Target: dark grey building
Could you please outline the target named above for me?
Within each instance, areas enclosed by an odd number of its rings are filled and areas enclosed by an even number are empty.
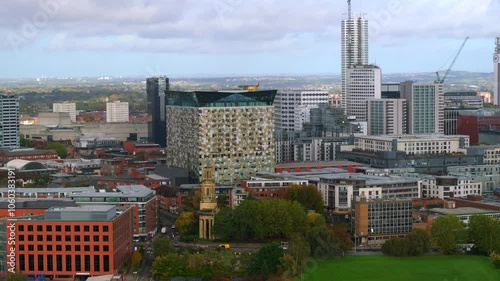
[[[166,96],[169,91],[169,78],[163,76],[161,77],[156,77],[148,78],[146,82],[147,104],[147,109],[153,120],[148,123],[148,137],[151,142],[158,144],[162,147],[166,147]]]
[[[401,99],[400,83],[382,83],[381,88],[381,98],[386,99]]]

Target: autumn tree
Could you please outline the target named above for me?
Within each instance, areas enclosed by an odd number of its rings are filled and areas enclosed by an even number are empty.
[[[200,209],[201,194],[201,190],[197,188],[197,190],[189,192],[189,193],[184,200],[182,206],[183,211],[190,212],[195,212],[195,211]]]
[[[313,210],[318,213],[322,213],[324,208],[324,204],[323,200],[322,195],[319,191],[315,185],[311,185],[303,186],[293,184],[295,185],[290,185],[287,189],[285,194],[285,198],[289,200],[298,202],[307,210]]]
[[[134,251],[131,260],[132,266],[132,270],[135,271],[137,271],[139,268],[141,264],[142,259],[142,255],[141,255],[140,251]]]
[[[436,245],[439,246],[442,253],[447,255],[455,253],[457,248],[457,244],[464,241],[466,234],[465,227],[463,223],[459,220],[457,216],[451,215],[437,217],[433,223],[431,231],[433,240]]]
[[[342,254],[343,255],[346,251],[347,252],[351,251],[354,246],[354,244],[351,238],[348,225],[344,223],[340,223],[342,224],[336,224],[331,226],[331,228],[337,241],[338,241],[339,250]]]
[[[196,221],[194,212],[182,212],[176,220],[175,225],[181,235],[188,235],[192,234],[196,232],[196,226],[197,221]]]
[[[169,280],[176,277],[180,277],[187,276],[188,274],[185,262],[176,254],[171,253],[171,254],[156,257],[152,265],[151,269],[151,273],[160,280]]]

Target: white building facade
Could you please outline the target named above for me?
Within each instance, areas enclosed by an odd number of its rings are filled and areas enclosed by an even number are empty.
[[[274,101],[274,110],[275,128],[287,131],[301,131],[303,127],[303,124],[310,121],[310,110],[313,108],[318,108],[318,104],[328,104],[330,99],[328,91],[318,90],[281,90],[283,91],[278,91]]]
[[[69,113],[71,121],[74,122],[76,122],[76,103],[73,103],[66,102],[62,103],[53,103],[53,112],[65,112]]]
[[[106,119],[107,123],[125,122],[129,122],[129,104],[130,103],[126,102],[114,101],[116,102],[110,102],[106,103]]]
[[[475,182],[469,179],[464,177],[444,176],[440,176],[432,179],[426,179],[421,182],[422,198],[431,197],[436,197],[442,199],[447,199],[455,197],[466,197],[469,195],[482,195],[482,182]]]
[[[351,15],[341,21],[341,70],[342,80],[341,99],[342,108],[347,109],[347,69],[352,66],[359,64],[364,65],[368,64],[368,20],[362,15]]]
[[[368,101],[367,109],[368,125],[368,135],[401,135],[406,134],[407,122],[407,113],[406,100],[400,99],[373,99]]]
[[[19,104],[19,100],[16,96],[0,95],[0,148],[2,149],[6,148],[11,149],[20,147],[20,121]]]
[[[378,66],[372,65],[354,65],[347,68],[347,90],[346,94],[347,108],[347,116],[351,117],[354,116],[358,122],[367,122],[367,101],[374,99],[381,99],[381,87],[382,77],[381,70]]]

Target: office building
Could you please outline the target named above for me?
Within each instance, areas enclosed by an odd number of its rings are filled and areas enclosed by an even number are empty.
[[[166,147],[166,137],[167,139],[166,130],[166,96],[169,91],[169,78],[162,76],[160,77],[156,77],[148,78],[146,82],[147,106],[148,113],[152,118],[148,125],[148,135],[149,141],[158,144],[162,147]]]
[[[372,65],[354,65],[347,68],[347,90],[346,94],[347,106],[347,117],[355,117],[355,122],[367,122],[367,101],[373,99],[381,99],[381,82],[382,78],[381,74],[381,70],[378,66]]]
[[[500,37],[496,37],[496,43],[495,52],[493,56],[494,70],[494,105],[500,105]]]
[[[108,123],[125,122],[129,122],[129,104],[130,103],[126,102],[114,101],[116,102],[110,102],[106,103],[106,122]]]
[[[353,199],[353,206],[351,216],[351,225],[354,235],[355,243],[373,247],[381,247],[386,240],[396,237],[403,237],[413,230],[412,203],[412,199],[380,199],[376,198],[372,199],[365,197],[359,196]]]
[[[37,275],[44,274],[52,280],[73,280],[79,276],[85,277],[114,274],[121,269],[124,263],[128,262],[133,252],[132,241],[132,225],[133,213],[131,207],[120,207],[105,205],[83,205],[78,207],[54,207],[49,209],[42,215],[36,215],[25,217],[15,217],[14,230],[9,227],[13,224],[11,220],[5,219],[0,219],[0,243],[3,249],[0,253],[1,264],[4,270],[9,270],[10,265],[6,262],[10,247],[6,245],[13,232],[15,237],[15,270],[28,275]]]
[[[406,134],[407,124],[407,115],[406,100],[400,99],[373,99],[368,101],[367,105],[368,127],[368,135],[401,135]]]
[[[216,92],[208,91],[183,92],[173,91],[168,92],[167,119],[167,164],[178,167],[188,168],[191,181],[198,182],[201,178],[202,166],[213,163],[215,168],[214,179],[217,184],[235,184],[254,175],[258,171],[266,171],[272,169],[275,163],[274,114],[273,102],[276,94],[276,90],[260,91],[220,91]]]
[[[65,102],[63,103],[53,103],[53,112],[66,112],[70,114],[70,119],[72,122],[76,122],[76,103]]]
[[[444,103],[445,107],[455,107],[475,109],[483,108],[484,104],[484,98],[478,95],[478,93],[473,91],[455,91],[453,92],[448,92],[444,93]]]
[[[368,20],[362,15],[355,15],[351,14],[351,7],[349,1],[349,12],[341,22],[341,63],[342,87],[341,92],[342,108],[347,109],[347,69],[354,65],[364,65],[368,64]]]
[[[455,197],[466,197],[470,195],[482,195],[482,183],[478,181],[474,181],[466,177],[460,176],[427,176],[421,181],[422,197],[429,197],[434,198],[447,199]]]
[[[8,148],[10,149],[15,148],[19,148],[20,144],[20,120],[19,105],[19,101],[18,97],[0,94],[0,149]]]
[[[303,129],[303,124],[310,121],[310,111],[312,108],[316,108],[321,104],[329,104],[329,96],[328,91],[314,90],[281,90],[277,92],[274,103],[275,128],[286,131],[299,131]]]
[[[482,136],[484,132],[492,131],[496,131],[500,130],[500,114],[494,112],[482,111],[475,111],[472,110],[468,111],[461,111],[457,119],[457,134],[469,135],[471,144],[477,144],[486,142],[486,139]]]
[[[481,165],[459,166],[452,166],[447,168],[448,174],[450,176],[461,177],[465,177],[470,180],[474,182],[481,182],[482,186],[482,193],[484,194],[494,192],[495,188],[500,187],[500,165],[491,164],[489,165]]]

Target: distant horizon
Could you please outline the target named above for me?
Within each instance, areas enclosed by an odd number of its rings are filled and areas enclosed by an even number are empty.
[[[296,77],[319,76],[341,76],[341,73],[295,73],[297,74],[289,73],[283,73],[281,74],[236,74],[232,75],[228,74],[209,74],[163,75],[155,75],[157,76],[165,76],[171,79],[204,79],[227,78],[244,78],[267,77]],[[97,79],[105,77],[110,77],[114,79],[143,79],[156,76],[147,76],[142,77],[138,75],[105,75],[87,76],[49,76],[27,77],[0,77],[0,80],[17,80],[15,79],[24,80],[49,79],[79,79],[84,78]],[[425,71],[421,72],[404,72],[382,73],[382,76],[406,75],[417,74],[435,74],[435,71]],[[488,74],[493,74],[493,71],[489,72],[460,70],[453,70],[449,73],[465,73]]]

